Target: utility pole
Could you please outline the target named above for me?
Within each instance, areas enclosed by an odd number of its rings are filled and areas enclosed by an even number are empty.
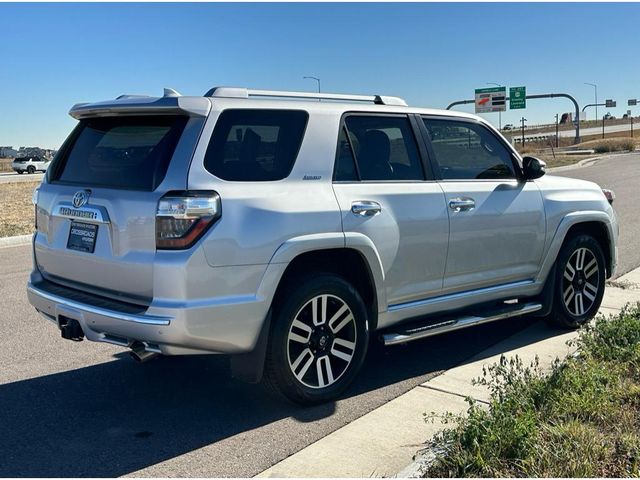
[[[557,114],[555,115],[556,125],[556,148],[560,147],[559,146],[559,114]]]
[[[631,132],[631,136],[633,139],[633,116],[630,115],[629,117],[630,117]]]
[[[585,82],[586,85],[589,85],[594,87],[595,93],[595,104],[596,109],[595,113],[596,117],[594,118],[598,119],[598,110],[597,105],[598,101],[597,92],[597,85],[592,83],[589,83]],[[579,121],[579,118],[576,120]]]
[[[602,120],[602,137],[604,140],[605,136],[605,119],[606,115],[603,115]]]
[[[524,117],[522,117],[520,121],[521,121],[522,142],[522,146],[524,147],[525,139],[525,122],[528,120]]]
[[[499,87],[503,87],[503,85],[493,82],[486,82],[487,85],[494,85]],[[498,111],[499,115],[499,128],[500,132],[502,130],[501,123],[501,111]]]

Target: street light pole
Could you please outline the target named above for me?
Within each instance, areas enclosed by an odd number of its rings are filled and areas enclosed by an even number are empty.
[[[599,117],[598,116],[598,105],[597,107],[598,102],[597,89],[597,85],[592,83],[585,82],[586,85],[589,85],[594,87],[595,93],[595,104],[596,111],[595,109],[596,121]],[[576,120],[579,121],[579,119]]]
[[[318,92],[319,93],[321,93],[321,89],[320,78],[312,76],[304,76],[303,79],[312,79],[316,81],[317,82]]]
[[[499,87],[503,87],[503,85],[493,82],[486,82],[487,85],[495,85]],[[501,111],[499,111],[499,128],[500,132],[502,130],[501,125]]]

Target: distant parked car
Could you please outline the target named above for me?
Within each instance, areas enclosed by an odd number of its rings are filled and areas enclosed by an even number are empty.
[[[513,124],[506,124],[502,129],[506,131],[509,130],[513,130],[515,128]]]
[[[51,161],[37,156],[33,156],[29,157],[21,157],[15,158],[12,163],[12,167],[18,174],[22,174],[26,172],[30,174],[37,173],[35,172],[40,171],[45,172],[50,165]]]

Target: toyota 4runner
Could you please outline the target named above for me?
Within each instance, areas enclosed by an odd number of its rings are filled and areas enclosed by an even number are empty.
[[[182,96],[168,88],[163,97],[122,96],[112,101],[74,105],[69,114],[79,122],[58,153],[34,197],[37,229],[33,239],[34,266],[28,285],[29,303],[59,328],[65,339],[106,342],[128,348],[139,361],[158,355],[230,354],[234,376],[253,382],[261,380],[295,402],[311,404],[335,398],[352,382],[363,362],[371,337],[390,346],[482,323],[523,315],[541,316],[565,328],[579,327],[598,312],[607,279],[616,269],[618,225],[611,204],[614,195],[589,182],[546,175],[544,162],[532,157],[522,158],[500,134],[483,119],[467,114],[409,107],[401,98],[253,90],[215,87],[202,97]]]

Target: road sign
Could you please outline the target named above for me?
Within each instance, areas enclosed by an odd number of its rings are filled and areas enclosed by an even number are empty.
[[[629,99],[628,102],[628,106],[636,106],[637,104],[637,99]]]
[[[608,108],[612,108],[616,107],[616,101],[609,99],[608,98],[605,102],[605,106]]]
[[[509,98],[510,109],[526,109],[526,86],[520,87],[510,87]]]
[[[506,87],[493,87],[491,88],[475,89],[475,113],[480,113],[499,112],[506,111]]]

